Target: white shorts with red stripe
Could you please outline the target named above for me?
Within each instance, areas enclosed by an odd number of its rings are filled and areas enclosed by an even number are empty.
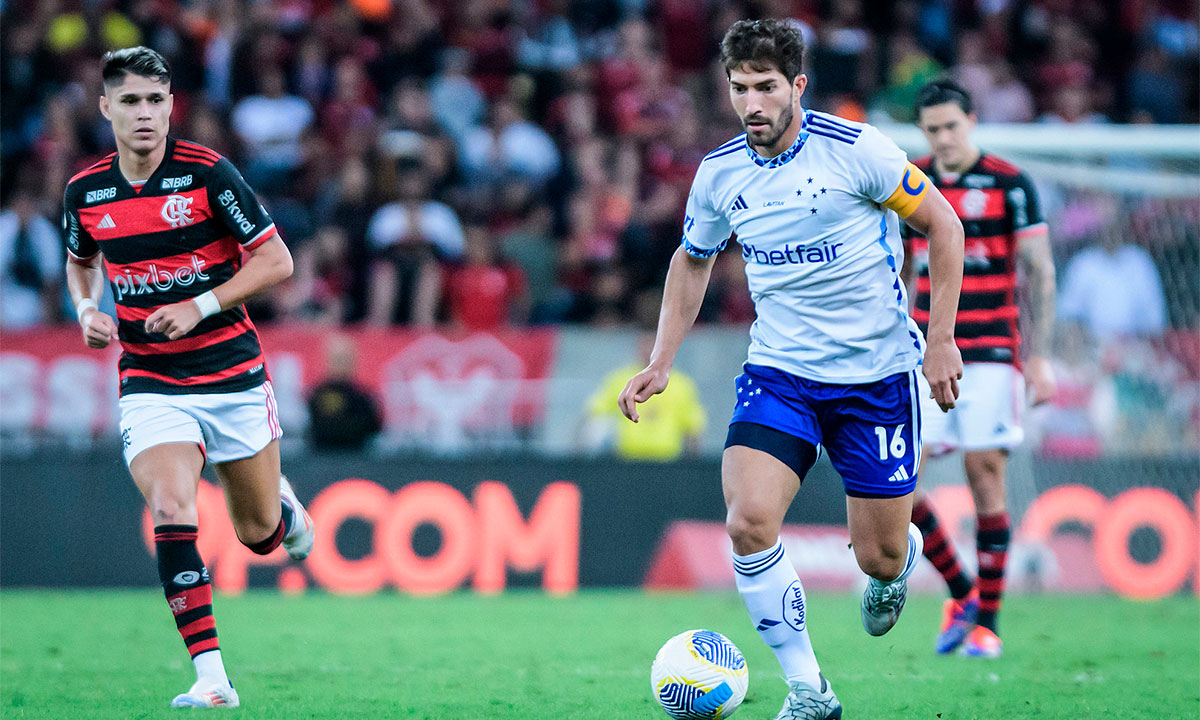
[[[149,393],[135,393],[121,397],[119,405],[124,457],[128,465],[141,451],[160,444],[182,442],[198,444],[210,462],[221,463],[251,457],[282,436],[272,383],[268,381],[259,386],[239,392],[227,393],[173,395]]]
[[[1014,366],[1006,363],[973,363],[964,363],[963,377],[959,382],[959,396],[955,408],[944,414],[929,396],[930,388],[923,375],[918,372],[922,407],[922,443],[924,451],[934,456],[960,449],[966,451],[997,449],[1011,449],[1023,443],[1022,415],[1026,403],[1024,377]]]

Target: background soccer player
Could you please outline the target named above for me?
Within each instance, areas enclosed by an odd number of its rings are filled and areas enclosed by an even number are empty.
[[[1055,274],[1046,223],[1042,219],[1036,190],[1029,177],[1008,162],[979,150],[970,139],[976,120],[970,95],[953,81],[928,83],[917,95],[917,120],[934,154],[916,161],[953,205],[965,228],[965,268],[955,336],[965,364],[958,410],[944,417],[932,412],[923,427],[923,444],[936,454],[962,448],[966,475],[977,513],[978,582],[973,582],[959,564],[952,541],[939,526],[927,498],[918,493],[912,518],[925,536],[924,552],[946,581],[952,596],[947,602],[935,650],[944,654],[962,646],[966,655],[996,657],[1003,651],[995,620],[1001,604],[1010,531],[1005,494],[1007,452],[1022,442],[1021,414],[1028,382],[1034,406],[1051,400],[1056,387],[1047,357],[1054,318]],[[924,327],[929,320],[930,295],[927,240],[920,236],[912,238],[910,257],[918,274],[914,318]],[[1023,374],[1016,286],[1018,264],[1029,284]]]
[[[869,577],[861,608],[864,628],[880,636],[894,625],[906,597],[906,580],[920,555],[921,534],[909,521],[920,454],[920,406],[915,368],[920,364],[940,408],[953,408],[962,365],[953,334],[962,268],[962,227],[952,208],[896,145],[871,126],[803,109],[800,104],[808,79],[801,72],[803,41],[794,26],[774,20],[736,22],[722,40],[721,57],[727,71],[731,101],[746,131],[707,155],[698,167],[688,200],[681,247],[674,253],[666,281],[656,343],[648,366],[631,379],[618,397],[624,415],[637,422],[637,404],[666,388],[674,358],[700,307],[715,257],[733,234],[740,243],[756,312],[748,360],[736,382],[736,402],[723,456],[722,479],[738,589],[763,640],[775,651],[790,687],[778,717],[788,720],[841,718],[841,705],[820,672],[808,634],[804,592],[779,538],[783,517],[823,446],[844,480],[850,534],[858,564]],[[903,254],[899,225],[900,217],[929,238],[932,293],[927,345],[909,315],[899,272]]]
[[[235,168],[211,149],[167,137],[172,104],[170,68],[160,54],[143,46],[110,52],[103,57],[101,111],[112,127],[118,151],[72,178],[65,191],[65,225],[69,255],[66,274],[86,345],[102,349],[118,338],[124,350],[119,363],[121,428],[125,458],[134,481],[147,502],[153,518],[158,569],[167,600],[195,666],[197,682],[170,703],[176,707],[234,707],[240,703],[223,666],[213,614],[210,578],[197,550],[196,490],[206,458],[214,463],[238,538],[254,552],[266,555],[282,543],[293,558],[304,559],[314,542],[311,520],[280,473],[278,412],[256,332],[241,303],[291,275],[292,259],[265,210]],[[118,322],[96,310],[106,265],[116,302]]]

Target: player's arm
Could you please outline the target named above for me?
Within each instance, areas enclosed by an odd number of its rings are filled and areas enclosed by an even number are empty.
[[[1052,400],[1056,391],[1056,385],[1049,359],[1056,308],[1056,275],[1047,224],[1042,220],[1035,187],[1027,176],[1021,175],[1019,190],[1010,191],[1008,199],[1014,218],[1018,259],[1026,277],[1029,308],[1027,322],[1025,378],[1032,391],[1032,403],[1036,406]]]
[[[958,395],[958,381],[962,376],[961,355],[954,341],[955,322],[962,282],[964,255],[964,232],[961,222],[949,203],[916,166],[908,163],[900,184],[884,205],[894,210],[914,229],[927,238],[929,251],[930,299],[930,315],[927,333],[927,346],[922,370],[931,387],[931,395],[944,411],[953,408]]]
[[[223,222],[233,237],[250,254],[245,263],[228,281],[190,300],[162,307],[146,318],[145,327],[148,332],[161,332],[173,340],[184,336],[206,317],[240,305],[250,298],[281,282],[292,274],[293,264],[291,254],[279,235],[272,220],[242,177],[227,159],[222,159],[214,167],[208,186],[209,203],[215,218]]]
[[[618,397],[618,405],[625,416],[636,423],[639,419],[637,404],[664,390],[668,383],[670,370],[677,352],[697,316],[705,294],[716,255],[724,248],[731,236],[731,228],[725,216],[714,209],[714,203],[709,199],[708,185],[712,180],[710,168],[702,164],[694,180],[687,202],[681,245],[672,256],[666,279],[656,338],[648,366],[628,381]]]
[[[97,306],[103,294],[104,275],[102,258],[98,244],[84,230],[73,202],[73,192],[69,187],[64,196],[63,228],[68,258],[65,269],[67,284],[87,346],[96,349],[106,348],[117,336],[117,326],[112,317],[99,311]]]
[[[636,423],[639,418],[636,405],[663,391],[667,386],[674,359],[687,333],[694,323],[704,298],[716,254],[704,258],[693,256],[682,245],[675,252],[671,260],[666,279],[655,344],[647,367],[628,381],[618,398],[618,403],[624,415]]]

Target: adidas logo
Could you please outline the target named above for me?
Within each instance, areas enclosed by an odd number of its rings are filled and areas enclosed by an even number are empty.
[[[901,482],[910,479],[910,476],[903,465],[889,478],[889,482]]]
[[[101,221],[97,225],[98,229],[108,229],[117,227],[115,223],[109,214],[105,214]]]
[[[748,208],[748,206],[746,202],[740,193],[732,205],[730,210],[731,212],[740,210],[744,210]]]

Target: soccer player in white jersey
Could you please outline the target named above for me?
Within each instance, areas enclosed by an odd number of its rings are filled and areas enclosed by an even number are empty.
[[[963,227],[949,204],[898,147],[873,127],[801,108],[807,77],[801,73],[802,38],[794,26],[775,20],[735,22],[720,45],[732,103],[746,131],[710,153],[699,165],[688,201],[682,241],[669,266],[655,347],[648,366],[631,379],[618,397],[623,413],[636,423],[637,404],[666,388],[673,360],[702,303],[714,258],[732,236],[739,241],[758,318],[752,327],[748,361],[736,382],[736,402],[723,456],[722,479],[738,589],[762,638],[775,651],[790,688],[778,717],[785,720],[825,720],[842,717],[842,707],[821,672],[808,635],[804,591],[779,537],[784,514],[823,447],[844,480],[850,536],[858,565],[869,577],[860,608],[864,629],[882,636],[894,625],[905,602],[907,578],[922,552],[920,531],[909,522],[920,454],[920,405],[916,369],[919,365],[941,410],[953,408],[963,365],[953,335],[963,267]],[[927,342],[907,311],[908,303],[898,272],[904,257],[899,224],[901,217],[928,238],[932,293]]]

